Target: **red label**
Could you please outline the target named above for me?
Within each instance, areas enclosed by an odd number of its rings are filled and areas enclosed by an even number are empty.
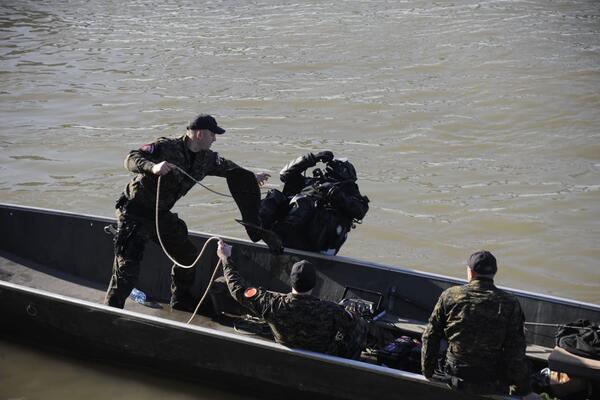
[[[254,297],[257,293],[257,289],[253,287],[252,287],[245,289],[244,295],[246,298],[250,298]]]

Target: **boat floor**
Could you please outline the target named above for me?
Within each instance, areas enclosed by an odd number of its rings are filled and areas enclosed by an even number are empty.
[[[95,303],[103,304],[105,296],[105,290],[90,282],[68,275],[58,273],[54,270],[39,265],[31,266],[26,265],[19,260],[13,261],[0,256],[0,280],[20,285]],[[169,304],[157,303],[162,308],[154,308],[142,305],[128,298],[125,305],[125,309],[131,311],[166,319],[186,323],[190,319],[191,313],[171,309]],[[190,323],[192,324],[232,333],[237,331],[232,327],[198,313]]]
[[[102,304],[105,296],[105,290],[97,285],[69,275],[56,273],[58,271],[39,265],[30,265],[20,260],[11,260],[0,255],[0,280],[28,287],[42,290],[96,303]],[[128,298],[125,305],[125,309],[144,314],[175,321],[187,323],[192,314],[187,312],[172,310],[168,304],[160,304],[161,308],[151,308],[135,302]],[[399,316],[387,314],[377,321],[380,326],[406,333],[419,338],[426,326],[426,322],[403,319]],[[234,328],[233,324],[214,319],[197,313],[191,323],[195,325],[206,327],[221,331],[240,334],[245,333]],[[545,363],[554,349],[535,345],[527,345],[527,355],[530,359]],[[273,340],[265,336],[253,334],[253,337],[268,340]],[[363,361],[374,362],[368,357],[363,357]]]

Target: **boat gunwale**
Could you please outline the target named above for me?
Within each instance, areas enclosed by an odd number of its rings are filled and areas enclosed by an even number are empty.
[[[369,261],[343,256],[332,256],[288,248],[285,248],[286,253],[302,256],[304,255],[325,260],[353,264],[376,269],[394,272],[399,272],[404,274],[435,279],[447,283],[461,285],[467,282],[465,279],[456,278],[434,273],[411,269],[394,265],[394,266],[376,263]],[[549,301],[565,305],[569,305],[586,308],[595,311],[600,311],[600,305],[588,302],[556,296],[544,294],[498,285],[499,288],[526,298]],[[71,212],[32,206],[24,206],[7,203],[0,203],[0,208],[28,211],[34,210],[53,215],[62,215],[86,220],[93,219],[108,223],[116,223],[115,218],[106,217],[97,215]],[[269,249],[265,244],[258,243],[254,243],[248,240],[226,236],[210,234],[211,233],[189,230],[190,235],[207,239],[211,237],[219,237],[235,243],[247,246],[254,246]]]
[[[85,307],[111,314],[120,315],[125,315],[140,323],[151,322],[159,326],[165,326],[218,338],[224,340],[247,344],[282,353],[286,353],[293,356],[306,358],[346,367],[410,381],[427,384],[448,389],[445,384],[428,380],[422,375],[356,360],[347,359],[330,355],[306,350],[290,348],[274,342],[236,334],[198,325],[192,325],[177,321],[129,310],[121,309],[44,290],[0,280],[0,288],[5,287],[21,292],[51,300],[69,304],[80,307]]]

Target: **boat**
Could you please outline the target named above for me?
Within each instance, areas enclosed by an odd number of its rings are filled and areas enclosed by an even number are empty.
[[[171,263],[158,246],[148,243],[137,288],[155,302],[149,307],[128,299],[123,310],[102,305],[113,262],[112,218],[0,203],[0,289],[1,337],[47,347],[102,363],[115,363],[155,372],[266,396],[341,399],[457,399],[465,397],[441,382],[427,380],[421,374],[397,368],[377,355],[364,353],[360,360],[351,360],[279,345],[258,329],[261,325],[234,313],[234,307],[228,311],[225,297],[219,295],[217,284],[211,290],[211,306],[195,315],[169,309]],[[373,313],[371,323],[387,334],[419,337],[440,293],[450,286],[464,284],[465,280],[339,256],[329,256],[287,249],[281,254],[272,254],[264,244],[224,236],[233,247],[242,275],[252,282],[274,291],[289,292],[289,273],[294,262],[308,258],[318,269],[317,283],[313,293],[321,298],[337,302],[344,298],[371,306]],[[536,368],[548,367],[554,351],[556,326],[581,319],[600,322],[600,306],[526,291],[505,288],[519,299],[526,317],[527,356]],[[205,293],[217,261],[215,240],[207,245],[208,251],[197,265],[194,292]],[[191,238],[199,250],[213,235],[190,231]]]

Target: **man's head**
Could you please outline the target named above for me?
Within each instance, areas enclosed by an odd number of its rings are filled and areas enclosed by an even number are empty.
[[[196,152],[200,150],[208,150],[216,139],[215,134],[222,134],[226,131],[218,126],[216,120],[211,116],[207,114],[200,114],[187,125],[187,137],[191,140],[187,144],[192,151]]]
[[[206,114],[199,114],[197,117],[190,121],[187,127],[188,131],[208,130],[215,134],[222,134],[226,132],[223,128],[219,127],[214,117],[210,115]]]
[[[296,292],[303,293],[310,291],[314,286],[316,282],[316,272],[314,266],[310,262],[306,260],[302,260],[294,264],[290,275],[291,285]]]
[[[497,271],[497,265],[496,258],[489,251],[485,250],[481,250],[474,253],[470,256],[468,260],[467,267],[472,277],[484,277],[493,278]]]
[[[341,181],[351,181],[355,182],[357,180],[357,176],[356,171],[353,165],[348,161],[344,159],[334,159],[326,163],[325,177]]]

